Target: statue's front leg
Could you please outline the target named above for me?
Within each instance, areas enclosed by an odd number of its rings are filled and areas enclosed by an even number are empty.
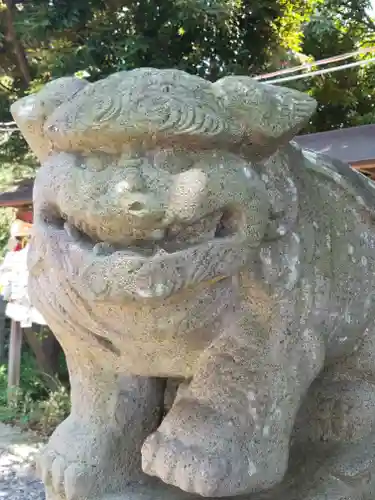
[[[319,339],[308,333],[298,339],[294,335],[289,342],[287,336],[265,332],[248,314],[238,318],[232,318],[231,325],[214,341],[201,358],[195,374],[189,386],[181,390],[172,408],[157,431],[147,439],[142,450],[144,471],[186,491],[212,497],[232,496],[269,488],[282,480],[287,467],[289,451],[289,442],[295,416],[301,400],[310,384],[319,372],[324,360],[324,349]]]
[[[141,446],[145,439],[160,423],[164,390],[163,381],[159,380],[120,375],[85,356],[72,355],[66,350],[67,359],[70,366],[72,409],[70,416],[56,429],[38,460],[38,469],[46,488],[48,500],[80,500],[99,497],[106,493],[121,491],[127,482],[139,479],[141,472]]]

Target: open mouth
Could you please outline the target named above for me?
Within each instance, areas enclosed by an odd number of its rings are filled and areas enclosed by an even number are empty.
[[[109,255],[115,252],[123,252],[149,258],[162,253],[171,254],[181,252],[201,244],[217,240],[230,239],[242,233],[244,223],[243,218],[239,212],[233,209],[212,213],[201,219],[190,223],[174,223],[151,230],[140,230],[135,228],[130,236],[128,230],[125,236],[118,231],[114,231],[104,224],[90,225],[81,219],[63,214],[54,207],[53,209],[45,210],[42,217],[44,223],[54,228],[65,232],[71,239],[84,245],[87,249],[91,248],[95,255]]]
[[[118,234],[111,234],[109,229],[84,223],[77,218],[65,215],[49,206],[45,211],[39,210],[36,219],[35,229],[38,241],[49,241],[45,246],[47,254],[43,254],[42,263],[51,258],[51,265],[64,270],[79,294],[88,300],[113,301],[122,301],[127,298],[136,299],[165,299],[183,289],[191,288],[200,285],[209,287],[224,279],[235,275],[253,257],[245,236],[245,216],[235,209],[216,212],[190,224],[170,224],[163,228],[159,228],[145,234],[145,238],[123,238]]]

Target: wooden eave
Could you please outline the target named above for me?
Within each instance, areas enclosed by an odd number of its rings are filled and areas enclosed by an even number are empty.
[[[24,208],[32,206],[34,178],[29,178],[21,181],[14,185],[8,190],[0,193],[0,207],[4,208],[8,207],[15,208]]]

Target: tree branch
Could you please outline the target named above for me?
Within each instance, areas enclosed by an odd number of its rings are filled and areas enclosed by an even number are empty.
[[[7,92],[11,92],[12,90],[13,89],[9,88],[0,81],[0,87]]]
[[[366,26],[374,31],[375,34],[375,23],[372,19],[368,14],[365,14],[364,19],[363,19]]]

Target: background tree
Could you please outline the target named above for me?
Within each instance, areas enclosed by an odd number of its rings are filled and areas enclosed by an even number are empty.
[[[77,73],[91,80],[95,80],[115,71],[143,66],[176,67],[212,80],[228,74],[257,74],[269,68],[280,47],[297,50],[300,45],[302,34],[302,26],[320,0],[268,0],[249,2],[245,0],[158,0],[140,0],[133,2],[126,0],[0,0],[0,121],[10,121],[9,108],[11,102],[28,92],[32,92],[52,78]],[[3,161],[27,159],[27,148],[17,133],[3,142]]]
[[[375,64],[370,64],[366,66],[350,68],[334,73],[311,77],[292,85],[308,92],[318,100],[318,111],[314,116],[307,130],[309,132],[322,131],[371,123],[375,123]],[[371,0],[326,0],[319,7],[304,30],[304,38],[301,47],[304,54],[316,60],[350,52],[362,48],[375,46],[375,24],[370,15]],[[373,53],[362,57],[373,58],[375,54]]]

